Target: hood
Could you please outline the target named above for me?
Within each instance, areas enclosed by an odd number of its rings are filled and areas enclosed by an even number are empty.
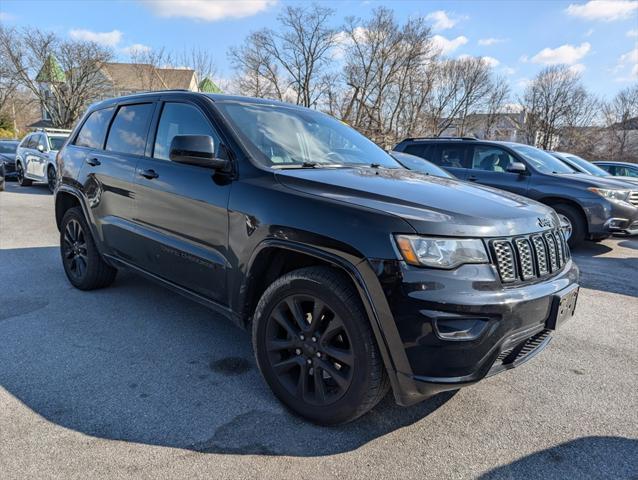
[[[612,179],[621,182],[627,187],[635,189],[638,188],[638,177],[620,176],[615,176],[611,177],[604,177],[607,179]]]
[[[328,199],[339,201],[385,212],[402,218],[420,234],[471,237],[496,237],[530,233],[545,230],[548,222],[557,227],[558,219],[553,210],[533,200],[507,192],[458,180],[431,176],[404,169],[343,168],[339,169],[301,169],[277,170],[276,175],[280,183],[289,188]]]
[[[632,187],[625,181],[623,181],[618,177],[607,176],[603,177],[582,173],[573,173],[575,174],[556,175],[582,184],[585,188],[594,187],[612,189],[629,189]]]

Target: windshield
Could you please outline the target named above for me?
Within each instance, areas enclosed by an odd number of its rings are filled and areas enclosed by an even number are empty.
[[[578,166],[589,173],[596,176],[611,176],[608,172],[586,160],[582,158],[575,155],[570,154],[566,154],[563,156]]]
[[[17,149],[18,143],[16,142],[0,142],[0,153],[2,153],[15,154]]]
[[[273,168],[368,166],[372,165],[389,168],[400,168],[399,164],[383,150],[354,130],[338,120],[317,111],[283,106],[217,102],[216,104],[227,116],[241,136],[254,148],[255,157],[262,165]]]
[[[395,152],[393,151],[389,154],[403,166],[408,169],[425,174],[447,178],[454,178],[450,173],[430,162],[429,161],[417,156],[400,152]]]
[[[67,138],[67,136],[62,137],[62,136],[50,136],[48,137],[49,141],[49,146],[51,150],[59,150],[63,145]]]
[[[572,174],[576,173],[573,169],[561,161],[544,151],[530,146],[517,144],[511,146],[512,149],[524,157],[534,168],[542,173],[551,174]]]

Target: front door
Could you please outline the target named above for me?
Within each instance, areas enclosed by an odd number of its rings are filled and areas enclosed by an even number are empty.
[[[518,159],[500,147],[488,145],[474,145],[472,152],[472,159],[471,168],[468,172],[467,180],[519,194],[525,196],[527,193],[530,176],[528,171],[524,174],[507,172],[507,170],[510,164],[520,161]]]
[[[226,290],[228,219],[227,209],[231,185],[227,179],[217,176],[212,169],[176,163],[169,159],[170,144],[175,134],[210,135],[215,142],[217,155],[221,155],[220,138],[209,118],[195,104],[178,102],[164,102],[158,122],[151,156],[138,161],[136,173],[136,190],[134,218],[145,239],[146,248],[137,259],[138,265],[150,272],[208,298],[223,304],[227,303]]]

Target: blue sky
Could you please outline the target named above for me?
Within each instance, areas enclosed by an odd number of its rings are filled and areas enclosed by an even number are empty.
[[[446,1],[379,1],[345,0],[317,2],[334,8],[337,12],[334,20],[335,28],[349,15],[366,18],[374,8],[382,5],[392,8],[400,22],[413,15],[429,16],[438,45],[451,57],[466,55],[489,57],[497,72],[508,77],[515,93],[546,64],[565,62],[581,73],[586,86],[598,95],[610,97],[620,89],[638,81],[638,0],[505,1],[484,0]],[[167,0],[75,1],[1,0],[0,5],[0,20],[4,26],[34,26],[55,31],[61,35],[95,39],[114,48],[119,59],[126,61],[128,49],[133,45],[177,51],[195,46],[205,47],[212,52],[221,76],[227,78],[232,76],[227,57],[228,47],[240,44],[250,31],[273,25],[278,14],[285,5],[303,3],[280,0]]]

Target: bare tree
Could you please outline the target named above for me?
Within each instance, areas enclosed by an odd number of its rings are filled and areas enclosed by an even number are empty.
[[[423,18],[411,18],[403,25],[398,24],[392,11],[386,8],[376,8],[371,19],[364,21],[353,17],[348,18],[341,36],[342,47],[345,53],[344,78],[347,88],[342,103],[341,118],[384,147],[391,147],[398,138],[418,130],[424,106],[433,84],[431,70],[436,54],[432,46],[431,33]]]
[[[131,52],[131,62],[134,66],[135,73],[141,90],[146,91],[152,91],[170,88],[161,73],[161,69],[171,66],[173,62],[173,56],[164,48],[159,49],[145,49],[135,50]]]
[[[506,113],[506,107],[510,94],[510,89],[509,85],[504,77],[497,77],[494,82],[489,93],[486,98],[486,115],[484,125],[484,130],[483,134],[485,139],[497,139],[501,138],[501,133],[499,130],[499,120],[500,116]]]
[[[182,51],[177,57],[177,65],[184,66],[193,69],[195,72],[199,83],[200,82],[207,78],[211,79],[216,76],[217,72],[216,65],[210,52],[200,47],[194,47],[193,49]]]
[[[608,147],[607,158],[617,160],[627,160],[638,161],[638,136],[636,133],[636,125],[638,122],[638,84],[635,84],[621,91],[611,100],[605,103],[602,109],[605,125],[605,143]]]
[[[20,85],[30,91],[41,103],[43,107],[49,114],[54,126],[70,128],[83,111],[88,103],[100,97],[108,86],[108,81],[102,73],[102,66],[112,58],[112,51],[92,42],[69,40],[62,40],[52,33],[32,28],[19,31],[3,29],[0,32],[0,49],[10,76]]]
[[[267,29],[252,33],[240,48],[231,48],[229,55],[240,80],[243,92],[260,96],[271,96],[283,100],[288,100],[307,107],[315,106],[325,94],[325,84],[322,80],[327,71],[330,59],[330,52],[335,44],[335,32],[329,25],[329,20],[335,12],[331,9],[315,5],[294,7],[289,5],[278,18],[280,29],[276,31]]]
[[[529,144],[534,144],[544,149],[556,148],[562,131],[565,136],[573,135],[576,129],[589,125],[596,111],[596,101],[586,90],[581,83],[580,75],[574,72],[564,65],[558,65],[545,68],[528,84],[520,101],[527,114],[527,121],[525,127],[526,140]]]

